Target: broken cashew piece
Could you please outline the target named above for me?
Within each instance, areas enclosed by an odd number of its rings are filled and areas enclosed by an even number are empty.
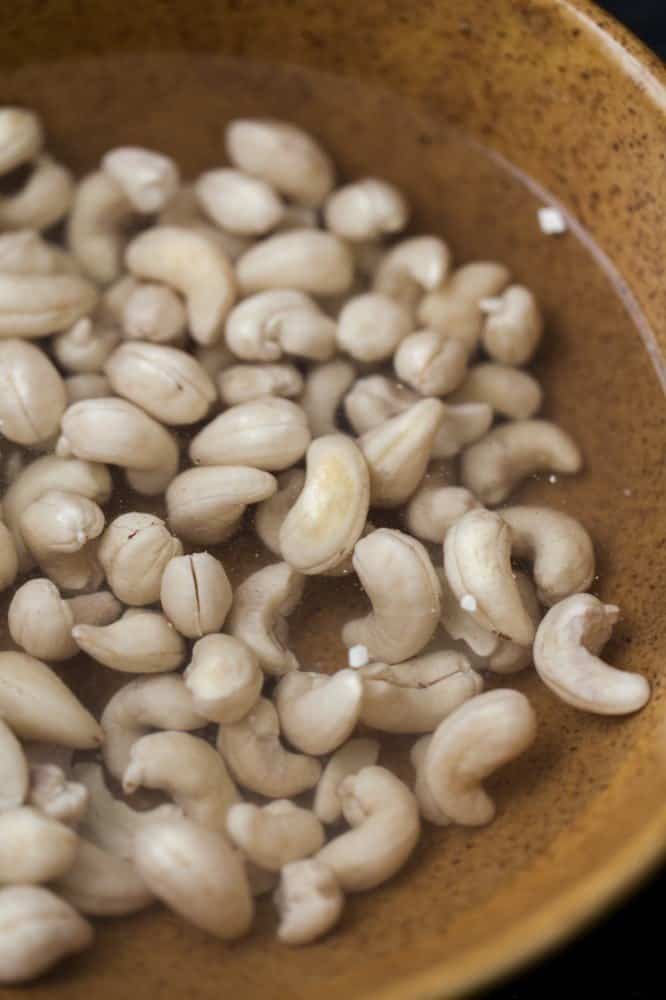
[[[606,605],[591,594],[575,594],[558,603],[547,612],[538,629],[533,650],[535,667],[540,677],[562,700],[576,708],[602,715],[618,715],[638,711],[646,704],[650,696],[650,685],[643,676],[611,667],[597,655],[612,633],[612,629],[619,616],[619,609],[614,605]]]
[[[247,505],[257,503],[271,497],[276,491],[277,483],[274,477],[265,471],[250,467],[230,466],[207,466],[187,469],[172,480],[166,492],[166,502],[169,525],[178,537],[197,545],[213,545],[224,541],[238,529]]]
[[[248,576],[236,589],[230,614],[227,623],[228,633],[245,643],[257,656],[260,666],[269,674],[277,676],[299,669],[298,660],[287,647],[288,633],[287,617],[293,612],[300,601],[304,587],[304,577],[285,562],[280,562],[266,567]]]
[[[170,561],[183,553],[182,543],[169,532],[165,523],[157,516],[139,512],[129,512],[114,519],[104,532],[98,547],[97,554],[105,573],[108,584],[117,598],[125,604],[139,606],[155,603],[159,600],[162,577]]]
[[[107,626],[77,625],[72,629],[72,635],[81,650],[103,665],[120,672],[141,674],[162,673],[175,669],[183,663],[186,651],[184,640],[165,616],[157,612],[132,607],[126,611],[120,619]]]
[[[312,858],[288,863],[282,868],[279,888],[273,896],[280,918],[277,934],[279,940],[286,944],[293,945],[307,944],[321,937],[334,927],[340,919],[344,905],[344,895],[332,869],[321,861]]]
[[[6,810],[21,806],[27,798],[29,783],[29,772],[27,760],[20,743],[8,725],[0,717],[0,814]]]
[[[339,786],[346,777],[357,773],[363,768],[377,764],[381,745],[376,740],[367,738],[356,738],[349,740],[335,751],[325,766],[317,786],[313,806],[314,813],[322,823],[331,824],[336,822],[342,814],[342,804],[339,794]]]
[[[239,722],[255,705],[260,695],[263,683],[263,674],[259,667],[257,657],[247,645],[232,636],[221,634],[207,635],[195,643],[192,652],[192,659],[184,674],[184,680],[196,711],[209,720],[224,724]]]
[[[285,675],[278,683],[274,696],[282,732],[293,746],[306,753],[319,757],[338,748],[350,737],[360,717],[364,691],[363,683],[357,671],[350,669],[343,669],[332,675],[295,671]]]
[[[135,211],[144,214],[153,214],[162,210],[176,193],[179,186],[179,172],[176,164],[171,158],[159,153],[140,147],[125,146],[112,149],[102,157],[102,170],[119,185]]]
[[[287,799],[278,799],[262,807],[247,803],[238,803],[231,806],[227,815],[227,831],[232,841],[253,864],[269,871],[279,872],[285,864],[305,858],[317,852],[324,844],[325,836],[322,824],[310,810],[299,807]]]
[[[89,795],[88,790],[80,783],[68,780],[62,768],[54,764],[30,764],[30,782],[28,804],[49,818],[69,826],[77,827],[88,807]]]

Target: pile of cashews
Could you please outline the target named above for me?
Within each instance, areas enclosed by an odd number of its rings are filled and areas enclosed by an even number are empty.
[[[599,659],[620,610],[587,592],[596,574],[593,544],[585,528],[570,515],[540,506],[504,505],[524,478],[539,472],[574,474],[582,467],[580,451],[565,429],[537,416],[543,392],[527,366],[540,343],[543,321],[535,296],[498,262],[478,261],[454,268],[446,242],[434,235],[399,236],[410,218],[406,199],[391,183],[369,177],[336,187],[332,160],[313,137],[289,123],[236,119],[226,128],[226,165],[184,184],[172,158],[143,148],[116,148],[78,182],[45,152],[43,124],[30,110],[0,108],[0,178],[23,177],[17,190],[0,198],[0,427],[3,491],[0,527],[0,589],[11,589],[7,624],[13,648],[0,653],[0,983],[27,981],[92,943],[91,917],[131,914],[160,901],[198,927],[225,941],[248,932],[258,896],[275,890],[279,940],[294,946],[318,939],[340,920],[346,895],[378,887],[404,867],[419,838],[421,823],[487,825],[497,811],[483,781],[533,744],[536,716],[524,694],[497,686],[483,693],[484,679],[534,667],[546,686],[574,708],[605,714],[633,713],[649,700],[648,681]],[[306,670],[290,647],[288,621],[311,577],[355,574],[371,605],[365,617],[341,623],[340,670],[332,676]],[[132,674],[96,719],[66,685],[68,659],[83,653],[91,668]],[[232,588],[224,567],[225,553],[245,525],[274,559]],[[378,762],[382,748],[371,733],[412,734],[413,789]],[[130,507],[109,521],[104,511],[122,474],[133,493],[156,498],[163,517]],[[143,811],[110,790],[107,777],[120,783],[127,799],[140,788],[162,792],[164,803]],[[64,238],[48,238],[57,222]]]

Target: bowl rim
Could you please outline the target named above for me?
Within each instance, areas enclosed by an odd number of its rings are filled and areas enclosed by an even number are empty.
[[[411,1000],[433,998],[461,997],[491,984],[496,986],[507,977],[565,944],[611,909],[616,907],[666,860],[666,806],[665,802],[644,828],[584,879],[567,888],[534,909],[489,942],[472,947],[453,959],[443,960],[370,994],[370,1000]],[[552,0],[554,6],[563,9],[563,15],[578,21],[581,28],[602,44],[609,58],[623,74],[630,77],[654,106],[655,112],[666,120],[666,66],[659,57],[613,16],[589,0]]]

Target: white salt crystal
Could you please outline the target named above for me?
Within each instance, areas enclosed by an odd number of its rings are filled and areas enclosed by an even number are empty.
[[[368,664],[370,659],[368,648],[360,643],[349,648],[348,653],[348,663],[350,668],[358,669]]]
[[[473,595],[469,594],[464,594],[460,600],[460,607],[464,610],[468,612],[473,612],[477,610],[477,602]]]
[[[539,225],[543,233],[547,235],[558,235],[567,231],[567,223],[561,211],[553,206],[543,206],[538,209],[538,219]]]

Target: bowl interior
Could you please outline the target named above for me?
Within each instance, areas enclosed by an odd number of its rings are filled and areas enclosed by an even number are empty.
[[[3,101],[32,105],[44,115],[54,153],[83,172],[114,144],[138,143],[174,154],[187,178],[223,160],[222,130],[229,117],[252,115],[285,117],[312,129],[331,150],[345,178],[376,174],[399,184],[413,205],[413,230],[444,235],[458,260],[499,259],[538,295],[548,332],[534,368],[545,387],[544,414],[572,432],[586,456],[585,473],[573,480],[534,477],[517,494],[523,501],[546,503],[580,518],[596,540],[599,596],[620,605],[623,615],[607,651],[611,663],[646,673],[654,687],[653,700],[641,715],[624,721],[591,717],[560,704],[529,671],[510,682],[531,698],[541,723],[535,748],[488,783],[498,802],[498,818],[488,830],[427,828],[412,861],[396,879],[371,894],[349,899],[343,924],[332,937],[307,949],[292,952],[276,944],[271,901],[261,902],[254,933],[232,946],[220,945],[163,911],[150,910],[133,918],[99,923],[97,947],[26,991],[29,996],[116,997],[120,983],[130,995],[218,997],[221,987],[235,997],[413,996],[422,989],[455,989],[535,947],[529,928],[544,922],[542,939],[563,930],[591,907],[584,884],[592,873],[618,884],[633,865],[619,857],[664,819],[657,806],[666,791],[662,665],[666,648],[666,619],[663,614],[666,473],[662,456],[666,416],[662,387],[636,321],[636,310],[584,231],[575,226],[560,238],[545,237],[537,224],[536,209],[547,197],[482,144],[483,129],[467,135],[429,92],[426,100],[391,71],[391,87],[366,79],[358,38],[337,74],[334,55],[317,58],[316,9],[309,38],[301,7],[298,58],[285,65],[267,43],[253,44],[250,24],[232,10],[221,9],[212,35],[223,46],[225,15],[233,26],[226,54],[214,50],[197,16],[183,34],[181,52],[159,38],[159,20],[152,35],[106,52],[103,24],[93,21],[96,52],[62,48],[62,57],[45,62],[29,49],[0,72]],[[338,624],[366,606],[358,586],[315,580],[293,620],[294,645],[306,668],[333,670],[345,664]],[[400,6],[372,4],[387,51],[406,76],[417,60],[416,22],[404,26],[403,36],[380,18],[397,17]],[[119,680],[81,661],[62,671],[87,700],[99,707]],[[267,559],[248,532],[238,546],[220,552],[235,581]],[[441,55],[455,73],[460,61],[481,51],[473,28],[440,36]],[[258,35],[263,40],[273,17],[275,35],[289,16],[287,6],[258,4]],[[501,85],[497,67],[487,68],[478,88]],[[508,5],[496,3],[498,22],[513,30]],[[393,740],[387,752],[399,759],[409,741]],[[31,35],[17,14],[18,41]],[[471,5],[460,2],[458,16],[464,22]],[[403,39],[410,53],[391,49]],[[46,4],[56,14],[67,5]],[[117,503],[136,505],[126,494]]]

